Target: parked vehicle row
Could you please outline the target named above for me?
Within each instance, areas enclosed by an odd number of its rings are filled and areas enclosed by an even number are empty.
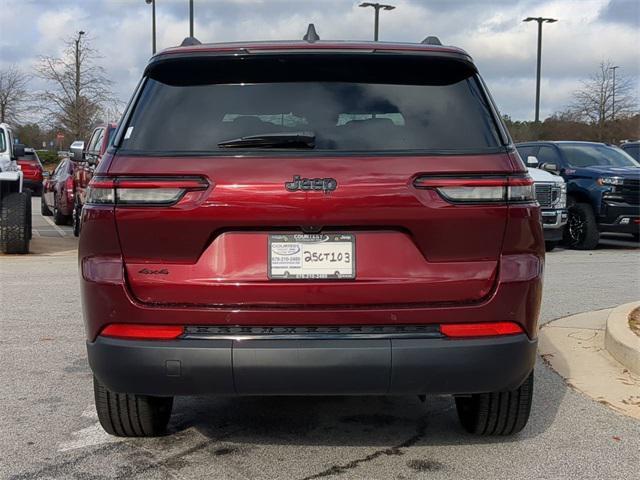
[[[100,125],[94,129],[87,144],[83,140],[74,141],[70,148],[70,155],[62,160],[51,174],[46,174],[41,201],[41,209],[42,215],[54,217],[54,222],[59,225],[72,223],[74,235],[78,237],[80,230],[80,218],[86,194],[86,189],[93,175],[94,170],[105,153],[116,129],[116,124],[110,123],[105,125]]]
[[[598,245],[600,233],[607,232],[629,233],[638,241],[640,230],[640,164],[620,148],[606,144],[593,142],[553,141],[520,143],[516,146],[520,154],[531,165],[538,163],[542,169],[552,172],[564,178],[567,184],[567,198],[569,218],[564,233],[564,241],[569,247],[579,249],[593,249]]]

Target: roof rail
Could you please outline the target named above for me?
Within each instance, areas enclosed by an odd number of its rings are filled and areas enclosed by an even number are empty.
[[[193,37],[186,37],[182,42],[180,46],[188,46],[201,45],[201,43],[197,38]]]
[[[422,44],[433,45],[442,45],[438,37],[434,36],[428,36],[421,42]]]
[[[319,40],[320,40],[320,38],[315,29],[315,27],[313,23],[309,23],[307,31],[303,38],[303,40],[304,40],[310,43],[313,43]]]

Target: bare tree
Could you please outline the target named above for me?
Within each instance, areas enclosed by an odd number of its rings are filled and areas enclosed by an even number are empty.
[[[67,47],[61,58],[42,56],[36,69],[40,77],[51,84],[51,89],[41,93],[40,97],[42,105],[44,111],[50,114],[53,120],[74,139],[86,139],[99,117],[103,107],[114,100],[110,87],[112,83],[106,76],[103,68],[95,63],[99,56],[97,51],[91,48],[89,39],[83,38],[85,32],[79,32],[77,38],[68,39],[65,43]]]
[[[17,123],[26,109],[29,96],[27,89],[27,85],[29,80],[27,76],[15,66],[11,66],[6,69],[0,70],[0,123],[9,122],[13,122]]]
[[[631,79],[618,73],[614,83],[614,66],[610,61],[601,63],[598,71],[583,82],[582,88],[573,93],[573,101],[567,113],[580,120],[588,122],[596,126],[600,138],[604,133],[605,127],[607,122],[614,119],[614,115],[618,118],[626,118],[638,112],[638,102],[634,94],[634,86]]]

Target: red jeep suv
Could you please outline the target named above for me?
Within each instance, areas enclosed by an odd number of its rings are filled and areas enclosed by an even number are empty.
[[[121,436],[161,435],[169,421],[174,395],[453,395],[463,428],[479,435],[509,435],[524,428],[530,413],[544,257],[543,232],[530,178],[469,55],[460,49],[441,45],[433,36],[420,44],[320,41],[309,35],[306,41],[255,43],[201,44],[192,38],[152,57],[118,127],[111,147],[96,168],[82,211],[79,262],[89,361],[94,374],[95,401],[100,421],[106,432]]]

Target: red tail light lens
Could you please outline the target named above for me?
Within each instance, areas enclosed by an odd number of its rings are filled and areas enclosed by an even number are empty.
[[[94,177],[88,186],[87,195],[87,203],[100,205],[109,204],[136,205],[172,205],[179,201],[187,191],[206,190],[209,186],[209,182],[205,179],[198,177],[158,178],[116,177],[117,178]]]
[[[531,202],[535,200],[535,194],[533,180],[527,176],[521,177],[481,177],[465,178],[443,177],[419,177],[414,182],[415,187],[421,189],[435,189],[446,200],[452,203],[516,203]]]
[[[486,322],[484,323],[443,324],[440,328],[441,333],[448,337],[459,338],[510,335],[524,333],[521,326],[512,322]]]
[[[65,182],[65,188],[68,195],[68,196],[72,197],[74,192],[74,185],[73,178],[69,176]]]
[[[166,340],[178,338],[184,333],[184,327],[180,326],[164,325],[123,324],[111,324],[104,328],[101,333],[102,336],[126,339],[153,340]]]

